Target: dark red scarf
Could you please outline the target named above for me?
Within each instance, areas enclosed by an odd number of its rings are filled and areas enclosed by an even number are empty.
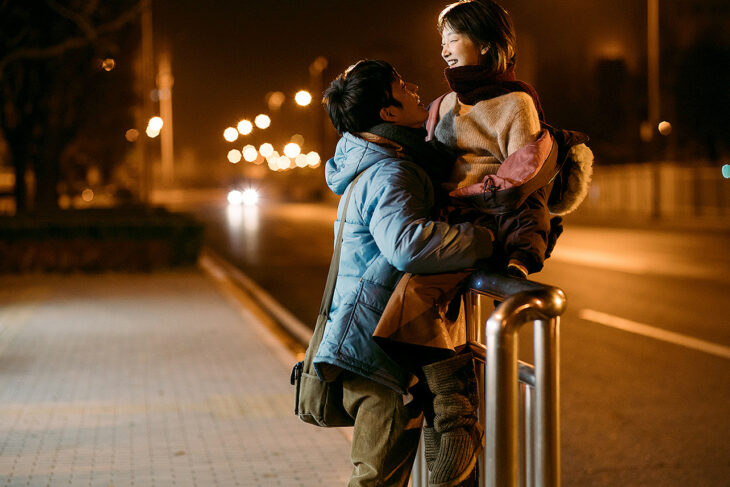
[[[448,83],[453,91],[457,93],[460,102],[469,105],[473,105],[480,101],[486,100],[517,91],[525,92],[532,97],[541,122],[544,122],[544,115],[538,95],[535,89],[527,83],[516,79],[514,72],[514,63],[503,73],[495,75],[482,65],[469,65],[445,69],[445,75]]]

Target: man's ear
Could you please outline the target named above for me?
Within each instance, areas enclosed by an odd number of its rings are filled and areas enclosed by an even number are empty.
[[[390,106],[381,108],[380,113],[379,111],[380,117],[380,118],[386,122],[393,122],[398,118],[393,110],[394,107],[392,105]]]

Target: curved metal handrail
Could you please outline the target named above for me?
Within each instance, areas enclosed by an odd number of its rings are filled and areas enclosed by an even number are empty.
[[[485,384],[482,407],[485,417],[487,443],[482,462],[482,485],[493,487],[528,485],[555,487],[560,486],[559,421],[559,317],[565,311],[567,303],[565,293],[559,288],[532,281],[484,271],[476,271],[468,279],[467,307],[467,344],[477,358],[485,362]],[[518,432],[520,423],[518,399],[520,387],[518,381],[529,387],[534,406],[529,406],[530,438],[527,466],[519,460]],[[534,346],[535,364],[531,365],[517,360],[517,332],[527,322],[534,322]],[[483,305],[485,296],[500,301],[487,320],[480,318],[487,310]],[[420,458],[420,472],[414,476],[414,486],[424,482],[425,463]]]
[[[496,328],[507,328],[518,327],[526,322],[544,319],[552,319],[561,315],[566,307],[566,300],[563,291],[557,288],[551,288],[523,291],[509,297],[497,307],[487,322],[487,333]]]
[[[469,289],[478,293],[485,294],[500,300],[504,300],[519,293],[534,291],[543,291],[556,306],[562,300],[560,311],[558,314],[564,310],[565,302],[565,295],[563,291],[556,287],[525,279],[519,279],[496,273],[484,271],[476,271],[469,277],[468,284]],[[552,312],[558,312],[557,308]]]

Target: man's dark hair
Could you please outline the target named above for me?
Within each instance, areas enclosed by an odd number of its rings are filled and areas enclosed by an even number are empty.
[[[482,63],[497,74],[504,72],[510,65],[515,63],[516,56],[515,52],[516,38],[514,27],[509,13],[497,3],[491,0],[461,0],[447,6],[440,14],[438,18],[437,28],[441,35],[447,26],[458,33],[467,35],[479,48],[484,47],[489,48]]]
[[[392,106],[400,107],[401,103],[393,98],[392,89],[393,81],[399,80],[400,76],[392,65],[384,61],[378,60],[362,60],[351,66],[334,80],[324,93],[322,102],[336,130],[341,134],[345,132],[357,133],[365,131],[375,125],[383,122],[380,116],[380,110],[385,107]]]

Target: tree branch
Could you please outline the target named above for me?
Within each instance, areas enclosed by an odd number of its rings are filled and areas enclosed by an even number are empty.
[[[98,0],[88,0],[85,4],[84,8],[84,12],[87,16],[91,14],[91,12],[95,11],[98,6]]]
[[[97,35],[92,26],[83,16],[62,5],[61,5],[54,0],[47,0],[47,5],[59,15],[74,23],[86,36],[92,42],[97,36]]]
[[[140,0],[136,5],[127,11],[119,15],[116,19],[104,24],[98,26],[94,33],[93,28],[89,27],[94,34],[93,38],[77,36],[66,39],[52,46],[38,47],[21,47],[7,54],[4,58],[0,59],[0,79],[3,79],[3,72],[5,67],[12,62],[23,59],[47,59],[59,56],[70,50],[82,48],[92,43],[99,36],[117,31],[133,20],[140,14],[144,7],[144,0]],[[50,5],[52,0],[48,0]],[[80,26],[78,27],[85,30]]]

